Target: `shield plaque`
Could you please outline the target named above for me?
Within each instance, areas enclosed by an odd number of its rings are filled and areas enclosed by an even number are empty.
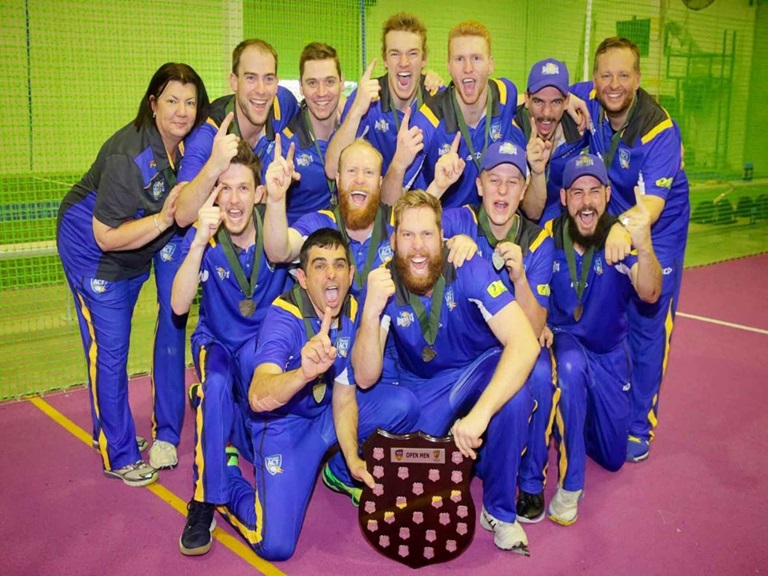
[[[365,539],[382,554],[412,568],[449,561],[459,556],[470,544],[474,535],[476,512],[469,488],[473,461],[462,456],[452,437],[438,438],[419,432],[406,435],[392,435],[380,429],[366,440],[363,449],[365,461],[375,481],[375,488],[364,487],[358,513],[360,526]]]

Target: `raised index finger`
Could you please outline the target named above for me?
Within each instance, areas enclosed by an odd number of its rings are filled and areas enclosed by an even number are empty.
[[[409,129],[409,126],[411,114],[411,108],[409,105],[405,110],[402,123],[400,127],[400,132],[406,133]]]
[[[538,137],[538,133],[535,119],[531,117],[530,120],[530,135],[529,142],[531,142],[535,141]]]
[[[324,313],[323,318],[320,329],[318,335],[324,336],[328,337],[333,318],[332,313],[330,307],[326,306]]]
[[[377,58],[374,58],[369,64],[365,71],[364,72],[361,81],[369,80],[371,77],[374,69],[377,63]]]
[[[234,118],[234,112],[229,112],[225,118],[222,122],[217,132],[217,136],[223,136],[227,134],[229,126],[230,126]]]
[[[458,154],[458,151],[461,137],[461,133],[457,132],[451,145],[450,152]]]
[[[282,153],[281,138],[280,134],[276,134],[275,136],[274,155],[275,158],[282,157]]]

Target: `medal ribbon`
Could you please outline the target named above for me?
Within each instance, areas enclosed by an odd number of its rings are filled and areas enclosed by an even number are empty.
[[[479,170],[481,170],[481,164],[482,158],[487,150],[491,119],[492,109],[492,97],[490,88],[487,88],[485,124],[485,130],[483,150],[480,159],[477,158],[472,141],[469,134],[467,125],[462,112],[459,106],[455,92],[455,87],[451,88],[451,96],[459,128],[471,154],[472,159]]]
[[[418,296],[409,291],[409,301],[418,318],[421,331],[424,338],[429,345],[433,346],[436,340],[443,300],[445,285],[445,278],[441,274],[434,286],[431,301],[430,311],[428,315],[425,307]]]
[[[356,270],[354,280],[357,287],[362,290],[364,284],[371,269],[380,245],[383,239],[384,217],[380,207],[375,217],[373,230],[369,242],[369,246],[366,255],[365,265],[362,271]],[[338,206],[334,206],[333,210],[338,229],[342,235],[347,245],[351,244]]]
[[[242,139],[237,120],[237,114],[235,113],[232,121],[228,129],[228,133],[234,133],[237,137]],[[231,112],[234,113],[235,111],[235,98],[233,97],[227,104],[225,107],[225,116]]]
[[[390,106],[397,132],[400,128],[400,124],[398,112],[394,104],[394,100],[390,92]],[[417,104],[416,111],[422,106],[423,102],[423,96],[421,84],[417,91]]]
[[[246,277],[243,269],[235,253],[234,246],[228,232],[223,226],[216,234],[216,239],[221,245],[227,261],[234,274],[238,284],[245,297],[249,299],[252,298],[257,281],[262,258],[263,244],[263,228],[261,216],[254,206],[253,215],[256,225],[256,245],[250,278],[250,282]]]
[[[590,247],[583,256],[581,274],[580,280],[577,283],[575,256],[575,252],[569,232],[569,224],[567,220],[563,226],[563,244],[567,262],[572,284],[576,293],[578,305],[582,305],[582,297],[591,265],[594,253],[594,246]]]
[[[305,106],[301,113],[304,119],[305,125],[313,143],[316,151],[322,162],[323,168],[325,163],[325,156],[321,150],[317,139],[314,133],[309,115],[309,110]],[[325,177],[332,205],[336,207],[336,187],[335,180]]]
[[[488,216],[482,203],[477,211],[477,219],[482,229],[491,248],[495,249],[498,243],[505,241],[516,243],[516,241],[520,226],[520,214],[514,213],[512,226],[504,238],[500,240],[497,239],[491,230]]]

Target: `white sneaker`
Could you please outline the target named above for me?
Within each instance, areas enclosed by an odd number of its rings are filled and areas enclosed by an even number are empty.
[[[522,555],[529,556],[527,536],[521,524],[517,521],[511,523],[502,521],[495,518],[483,507],[480,519],[480,523],[483,528],[494,533],[494,544],[499,548],[503,550],[511,550]]]
[[[168,442],[156,439],[149,451],[149,462],[152,467],[156,469],[167,469],[174,468],[178,463],[177,451],[175,446]]]
[[[570,526],[578,519],[578,503],[583,497],[583,490],[571,491],[558,487],[557,492],[549,504],[548,513],[549,519],[558,524],[565,526]]]
[[[138,487],[145,486],[154,482],[158,479],[157,471],[140,460],[135,463],[128,465],[118,469],[108,470],[104,470],[104,475],[110,478],[122,479],[127,486]]]

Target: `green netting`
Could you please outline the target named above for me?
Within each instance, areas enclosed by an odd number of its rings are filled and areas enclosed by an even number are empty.
[[[338,48],[346,81],[356,81],[366,62],[379,57],[376,73],[382,73],[380,25],[391,14],[404,9],[420,15],[429,29],[429,66],[446,77],[447,32],[456,22],[472,17],[485,23],[492,33],[496,76],[508,76],[522,89],[531,63],[551,55],[567,63],[574,81],[589,78],[593,50],[605,36],[628,34],[642,49],[642,83],[680,123],[684,137],[686,169],[692,181],[691,200],[693,211],[686,266],[698,265],[768,251],[768,109],[763,102],[768,82],[761,65],[768,56],[768,6],[763,0],[716,0],[703,10],[693,10],[702,0],[640,0],[630,3],[614,0],[422,1],[386,0],[258,1],[254,0],[96,1],[0,0],[0,19],[2,23],[0,85],[6,104],[0,139],[0,399],[84,382],[85,366],[73,304],[55,250],[55,217],[59,200],[90,165],[103,141],[132,118],[151,74],[165,60],[188,62],[202,75],[212,99],[229,91],[230,50],[245,37],[262,37],[278,48],[280,80],[293,89],[297,84],[299,52],[308,41],[324,41]],[[148,280],[135,313],[129,372],[148,372],[156,306],[152,279]]]

